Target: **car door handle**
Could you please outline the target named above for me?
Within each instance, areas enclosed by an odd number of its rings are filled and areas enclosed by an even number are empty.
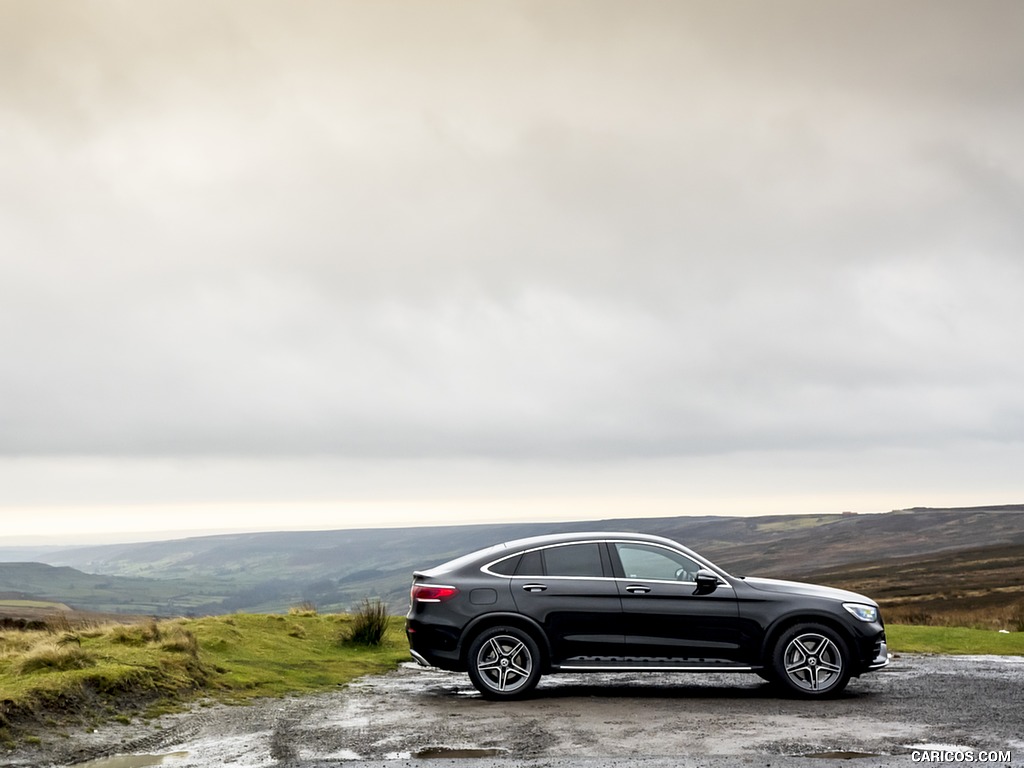
[[[626,587],[626,591],[632,594],[646,594],[650,592],[651,588],[646,586],[638,585],[630,585]]]
[[[523,585],[522,589],[525,591],[534,593],[538,592],[542,592],[546,590],[547,586],[543,584],[532,583]]]

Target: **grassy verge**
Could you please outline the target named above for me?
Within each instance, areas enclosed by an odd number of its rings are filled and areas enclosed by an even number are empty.
[[[886,624],[887,642],[892,652],[966,654],[1024,655],[1024,632],[1013,632],[1002,634],[996,631],[962,627],[926,626],[895,624]]]
[[[67,723],[87,725],[108,719],[158,715],[199,697],[236,703],[257,696],[274,696],[335,688],[361,675],[389,670],[409,656],[400,618],[391,616],[383,642],[376,648],[345,642],[353,618],[347,615],[318,615],[308,612],[286,615],[237,614],[229,616],[171,620],[134,625],[108,625],[66,630],[0,631],[0,743],[13,744],[16,737],[30,734],[37,727]]]

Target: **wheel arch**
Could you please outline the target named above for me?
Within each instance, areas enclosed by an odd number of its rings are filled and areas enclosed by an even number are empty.
[[[459,640],[458,651],[460,663],[464,666],[468,664],[467,654],[475,638],[482,632],[494,626],[508,626],[518,628],[528,633],[536,643],[541,654],[541,667],[545,673],[550,671],[552,652],[548,639],[541,626],[534,620],[521,614],[509,612],[498,612],[486,614],[476,618],[466,626]]]
[[[847,646],[847,651],[852,655],[854,651],[854,638],[847,627],[835,617],[827,613],[821,612],[804,612],[783,616],[770,626],[763,639],[759,657],[762,664],[767,668],[771,667],[775,648],[782,635],[794,626],[808,623],[821,625],[827,627],[837,633]]]

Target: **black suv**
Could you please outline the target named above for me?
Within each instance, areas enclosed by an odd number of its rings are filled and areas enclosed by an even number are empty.
[[[465,672],[486,699],[508,699],[526,696],[546,672],[618,671],[753,672],[802,696],[818,697],[839,693],[853,676],[883,667],[889,662],[884,629],[877,603],[861,595],[831,588],[778,580],[732,576],[692,551],[663,537],[628,533],[577,533],[529,538],[496,545],[414,574],[406,629],[412,655],[420,664]]]

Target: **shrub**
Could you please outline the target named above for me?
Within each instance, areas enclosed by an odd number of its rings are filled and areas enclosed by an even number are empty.
[[[379,598],[371,599],[365,598],[355,613],[346,638],[348,642],[363,645],[377,646],[381,644],[386,633],[388,625],[387,607]]]
[[[66,614],[62,612],[48,617],[45,620],[47,630],[52,633],[71,633],[74,629],[70,620]]]
[[[1013,629],[1018,632],[1024,632],[1024,603],[1017,605],[1015,613],[1011,616],[1010,623]]]

